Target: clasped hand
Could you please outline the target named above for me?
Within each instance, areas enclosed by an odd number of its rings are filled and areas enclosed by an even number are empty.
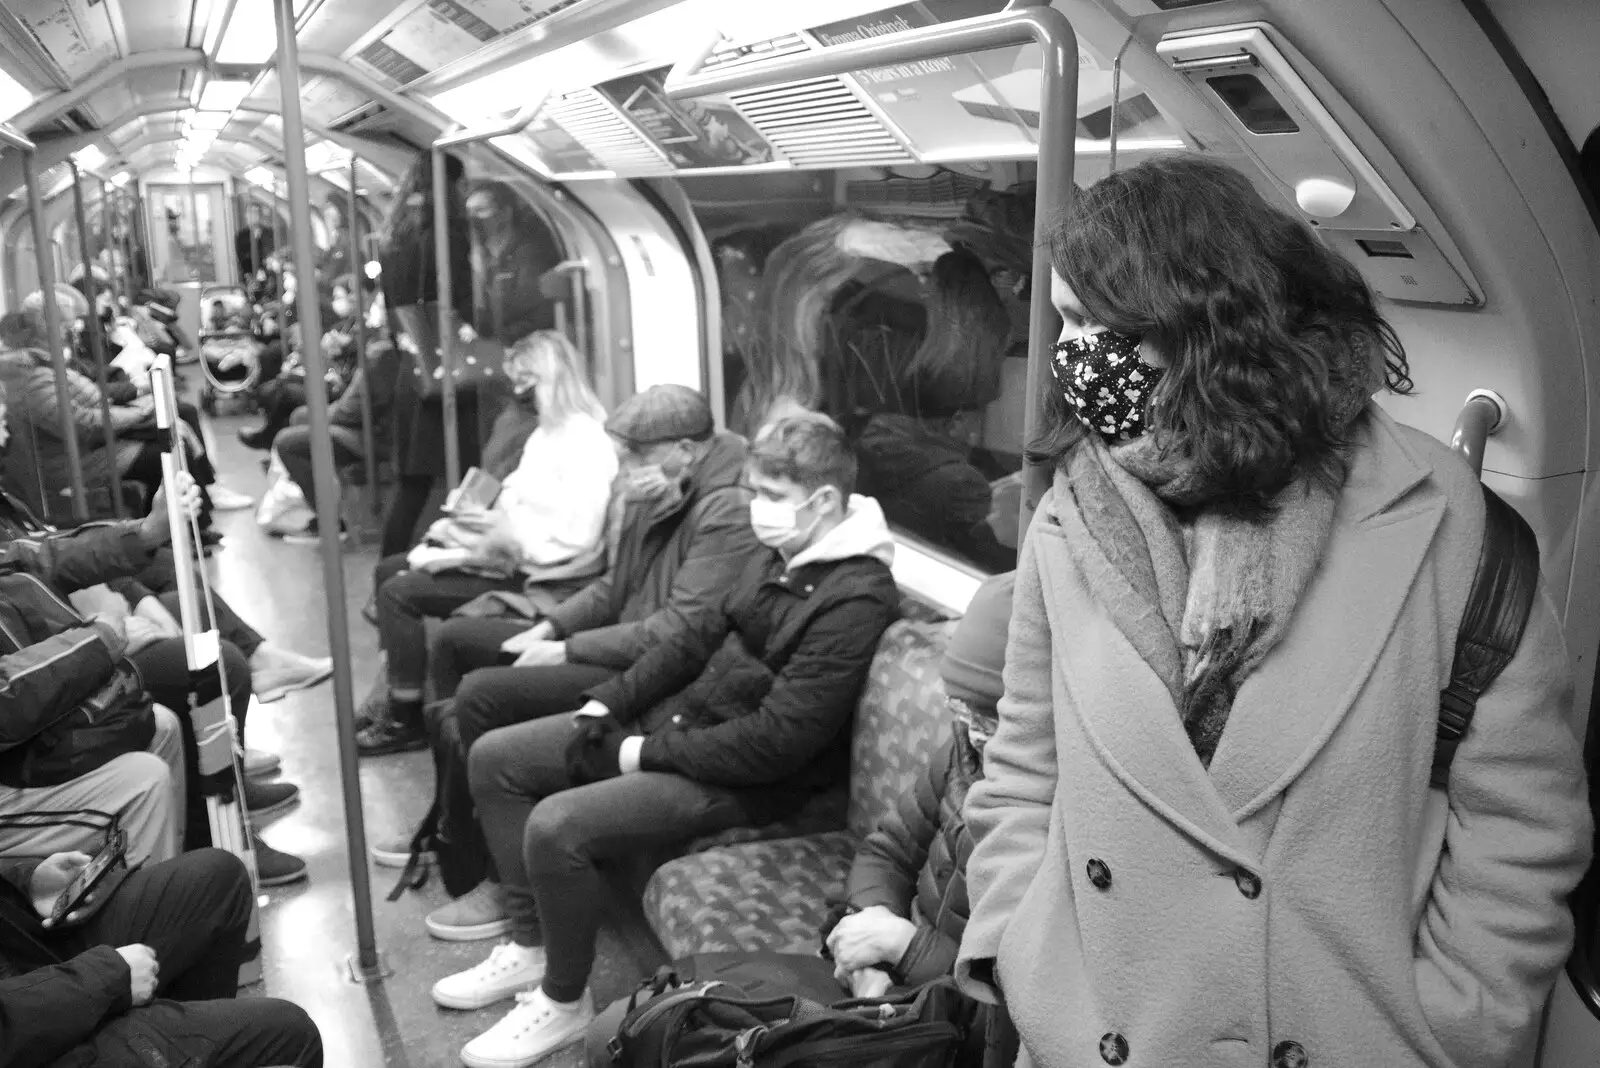
[[[80,851],[52,854],[37,866],[31,878],[29,892],[34,909],[44,919],[47,926],[57,900],[84,868],[91,864],[92,858]],[[128,966],[130,975],[130,996],[134,1006],[146,1005],[153,999],[159,980],[159,960],[149,945],[133,944],[119,947],[116,951]],[[70,912],[66,918],[69,922],[75,918]]]
[[[895,966],[901,961],[916,932],[916,925],[883,906],[874,905],[844,917],[828,936],[827,943],[829,952],[842,972],[852,972],[877,966]]]
[[[170,540],[171,532],[167,506],[167,489],[164,484],[156,493],[152,501],[150,513],[139,521],[141,534],[147,545],[153,548],[166,544]],[[197,518],[200,512],[201,500],[200,489],[189,474],[179,471],[176,480],[181,512],[187,520]]]
[[[500,647],[502,652],[515,656],[514,667],[537,667],[558,665],[566,662],[566,642],[553,640],[553,629],[547,622],[541,622],[530,629],[505,640]]]

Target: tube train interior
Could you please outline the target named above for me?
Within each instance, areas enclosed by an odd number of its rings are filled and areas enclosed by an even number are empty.
[[[270,491],[262,457],[234,438],[250,426],[251,365],[226,353],[259,340],[259,310],[314,275],[368,287],[395,199],[417,194],[415,162],[449,159],[433,180],[457,182],[473,244],[439,303],[478,311],[478,334],[508,333],[518,296],[493,265],[526,239],[556,250],[538,278],[607,408],[656,383],[704,390],[719,426],[745,434],[778,397],[831,414],[856,442],[863,492],[881,500],[898,543],[894,577],[934,618],[959,616],[984,576],[1010,569],[1046,475],[1023,461],[1059,320],[1048,299],[1049,256],[1038,236],[1078,188],[1155,154],[1188,151],[1228,162],[1360,268],[1408,351],[1415,394],[1379,398],[1394,418],[1462,448],[1533,527],[1576,671],[1578,707],[1591,708],[1600,647],[1600,57],[1600,7],[1587,0],[763,0],[0,0],[0,303],[14,311],[43,286],[96,277],[136,331],[173,323],[216,466],[229,485],[257,500]],[[420,920],[442,889],[384,900],[393,871],[369,866],[366,844],[410,829],[428,804],[426,752],[356,763],[352,714],[379,654],[365,622],[376,521],[393,472],[320,458],[317,475],[348,483],[334,505],[354,536],[341,543],[323,522],[320,549],[271,537],[247,510],[220,514],[211,581],[262,628],[334,657],[334,683],[254,714],[254,732],[303,786],[299,807],[264,829],[267,841],[306,858],[310,878],[262,895],[263,990],[303,1004],[320,1026],[332,1065],[444,1065],[487,1016],[434,1009],[425,977],[469,961],[470,948],[428,939]],[[1526,1065],[1592,1066],[1600,1043],[1600,892],[1593,874],[1574,902],[1581,933]],[[14,424],[6,485],[63,527],[124,508],[118,488],[94,476],[16,464],[28,433]],[[602,936],[600,1000],[620,996],[663,958],[635,899],[619,892]],[[177,296],[170,316],[130,315],[149,290]],[[460,403],[456,414],[489,427],[501,409]],[[1586,750],[1593,779],[1598,735],[1591,718]],[[450,438],[448,479],[463,473]]]

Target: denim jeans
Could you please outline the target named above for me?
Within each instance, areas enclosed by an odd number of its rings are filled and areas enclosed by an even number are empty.
[[[428,650],[424,622],[427,617],[441,618],[484,593],[496,590],[516,591],[522,588],[522,578],[493,579],[452,571],[435,574],[408,569],[405,555],[395,555],[381,560],[376,569],[376,605],[381,646],[387,655],[389,685],[392,690],[420,693],[425,682]]]
[[[468,757],[470,784],[478,816],[504,888],[516,942],[533,946],[543,939],[548,959],[543,988],[552,999],[568,1003],[582,996],[592,966],[605,891],[595,862],[625,858],[750,822],[737,791],[702,784],[673,773],[637,772],[574,788],[565,767],[565,751],[576,717],[562,714],[491,731],[475,743]]]

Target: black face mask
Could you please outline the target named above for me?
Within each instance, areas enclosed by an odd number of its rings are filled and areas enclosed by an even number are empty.
[[[528,388],[528,389],[514,392],[513,397],[515,403],[525,411],[531,414],[537,415],[539,410],[537,392],[536,388]]]

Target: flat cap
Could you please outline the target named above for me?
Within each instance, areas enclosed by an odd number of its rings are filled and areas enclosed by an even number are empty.
[[[608,433],[635,448],[666,441],[706,438],[715,427],[709,404],[701,392],[675,383],[654,386],[629,398],[620,405],[607,421],[605,429]]]

